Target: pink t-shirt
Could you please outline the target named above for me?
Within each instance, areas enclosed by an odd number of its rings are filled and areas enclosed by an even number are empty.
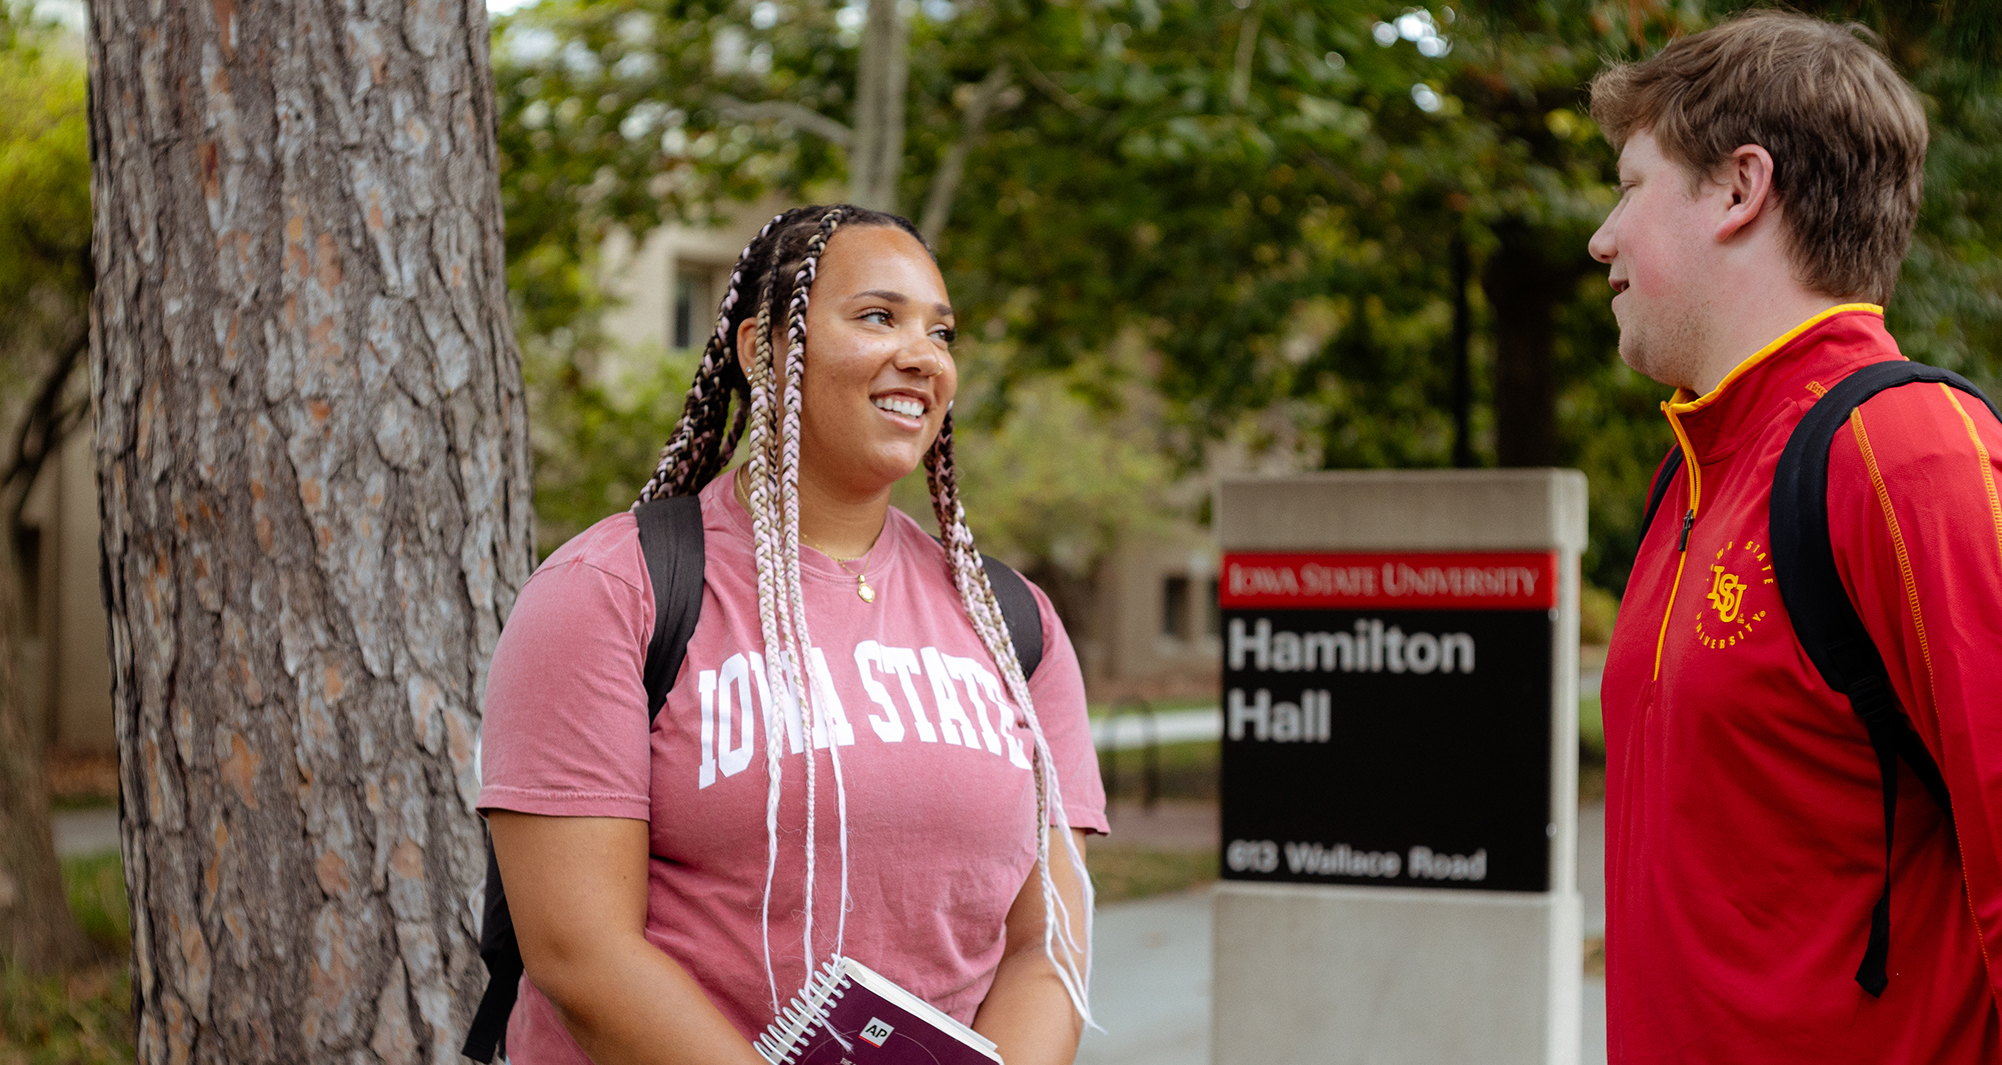
[[[607,517],[557,550],[525,585],[494,654],[484,708],[481,809],[648,820],[651,846],[646,937],[687,969],[747,1038],[772,1020],[759,917],[767,864],[765,716],[769,711],[750,522],[724,477],[702,491],[706,560],[702,610],[683,667],[649,734],[642,670],[655,615],[651,589],[632,515]],[[859,599],[855,578],[815,551],[800,552],[815,679],[830,719],[820,736],[838,743],[846,786],[851,900],[843,951],[969,1023],[990,985],[1004,946],[1003,921],[1034,863],[1032,739],[960,603],[941,546],[894,508],[865,569],[877,601]],[[1052,748],[1072,827],[1107,830],[1076,654],[1046,598],[1036,589],[1046,649],[1030,684],[1039,720]],[[803,985],[805,755],[794,708],[782,770],[778,865],[770,912],[772,960],[782,1002]],[[840,871],[832,760],[817,748],[815,960],[824,961],[834,945]],[[522,1065],[588,1062],[545,997],[525,977],[508,1029],[509,1056]]]

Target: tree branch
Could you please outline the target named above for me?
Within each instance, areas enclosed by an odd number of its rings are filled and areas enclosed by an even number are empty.
[[[1255,7],[1247,11],[1241,24],[1239,39],[1234,61],[1230,89],[1230,102],[1233,110],[1243,110],[1248,100],[1253,61],[1257,40],[1261,11]]]
[[[1031,81],[1067,110],[1081,116],[1103,113],[1099,109],[1083,103],[1040,70],[1024,53],[1019,56]]]
[[[710,98],[710,105],[727,117],[749,120],[771,119],[786,122],[804,131],[816,134],[833,143],[843,147],[851,147],[854,137],[853,132],[848,126],[799,104],[788,101],[746,102],[721,93]]]
[[[85,325],[53,359],[33,400],[23,415],[11,460],[0,474],[0,500],[5,500],[6,531],[10,536],[19,529],[28,494],[47,459],[83,418],[88,409],[87,403],[75,402],[64,405],[63,396],[89,345],[89,331]]]
[[[931,182],[919,223],[920,233],[927,242],[936,245],[945,224],[970,151],[981,135],[986,120],[1000,94],[1010,82],[1010,64],[1004,61],[993,68],[977,86],[965,112],[962,134],[950,147]]]

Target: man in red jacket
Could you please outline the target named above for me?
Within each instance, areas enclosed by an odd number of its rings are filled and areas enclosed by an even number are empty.
[[[1620,153],[1620,199],[1589,247],[1609,267],[1623,360],[1677,392],[1663,407],[1685,460],[1640,547],[1606,665],[1608,1053],[1612,1062],[1974,1063],[2002,1061],[1996,963],[2002,958],[2002,427],[1979,401],[1935,383],[1879,392],[1837,432],[1828,461],[1828,518],[1837,571],[1887,667],[1899,706],[1942,770],[1953,807],[1950,817],[1902,762],[1890,878],[1888,984],[1875,996],[1857,982],[1872,913],[1885,882],[1885,822],[1879,765],[1863,723],[1803,653],[1774,582],[1767,522],[1775,465],[1791,431],[1818,397],[1861,366],[1903,358],[1882,322],[1920,201],[1927,123],[1916,95],[1873,47],[1847,28],[1792,14],[1763,12],[1672,43],[1651,60],[1610,69],[1593,82],[1593,115]]]

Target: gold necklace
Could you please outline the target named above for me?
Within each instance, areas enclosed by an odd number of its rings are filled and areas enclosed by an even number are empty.
[[[803,541],[836,563],[842,571],[856,578],[858,597],[866,603],[873,603],[876,597],[874,589],[868,584],[866,576],[866,560],[873,551],[873,544],[868,552],[856,558],[844,559],[836,556],[817,543],[801,535]],[[748,513],[749,507],[748,493],[743,473],[733,474],[733,488],[740,504]],[[847,562],[863,562],[862,571],[849,570]]]
[[[873,551],[873,544],[870,551],[856,558],[844,559],[833,555],[819,544],[802,536],[802,540],[836,563],[843,572],[855,577],[857,584],[857,595],[866,603],[873,603],[876,593],[866,580],[866,560]],[[848,562],[860,562],[864,564],[860,571],[848,569]]]

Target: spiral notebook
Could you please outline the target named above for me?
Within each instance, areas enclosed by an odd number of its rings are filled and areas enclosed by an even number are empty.
[[[991,1065],[1002,1061],[991,1040],[851,958],[836,957],[810,976],[806,986],[755,1043],[759,1053],[773,1065]]]

